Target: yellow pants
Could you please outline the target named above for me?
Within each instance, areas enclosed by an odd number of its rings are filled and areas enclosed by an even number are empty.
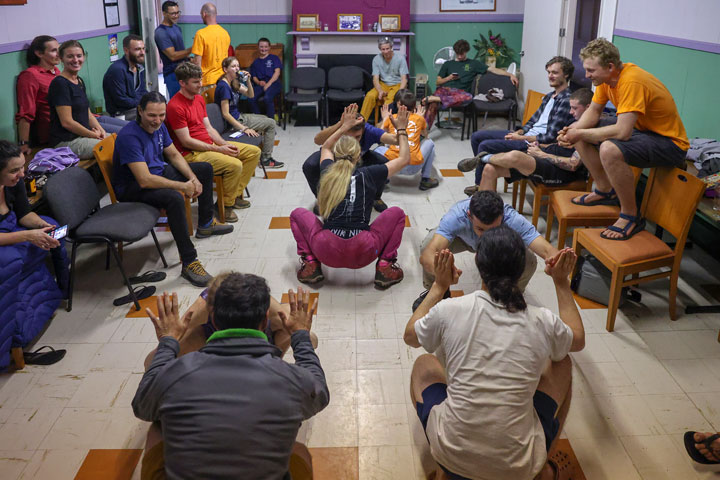
[[[247,186],[259,162],[261,150],[256,146],[234,142],[227,142],[237,148],[238,152],[236,157],[231,156],[216,152],[189,152],[184,158],[189,162],[207,162],[211,164],[215,175],[221,175],[223,179],[224,191],[223,206],[228,207],[234,206],[237,196],[242,198],[244,190]]]
[[[378,97],[378,93],[377,89],[373,88],[366,93],[360,113],[366,121],[369,119],[377,103]],[[393,102],[395,95],[400,88],[400,84],[390,86],[382,82],[379,82],[382,88],[387,94],[384,99],[384,104],[389,104]]]

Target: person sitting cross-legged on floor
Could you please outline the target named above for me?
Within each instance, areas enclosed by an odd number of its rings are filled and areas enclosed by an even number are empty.
[[[288,292],[291,313],[281,315],[283,326],[290,336],[295,363],[291,364],[282,360],[280,349],[269,343],[265,333],[270,307],[270,292],[264,278],[249,274],[231,273],[217,288],[209,317],[217,329],[199,351],[190,352],[177,359],[180,348],[178,341],[187,331],[187,321],[179,316],[177,294],[158,296],[158,314],[148,313],[155,327],[159,343],[151,364],[143,376],[132,403],[136,417],[154,423],[149,430],[142,467],[141,478],[194,478],[233,479],[286,478],[292,449],[301,423],[324,409],[329,401],[329,392],[323,371],[309,336],[315,306],[302,288]]]
[[[168,125],[173,142],[188,162],[207,162],[212,165],[214,174],[223,176],[224,198],[218,198],[216,208],[224,208],[226,222],[237,222],[239,217],[231,210],[235,208],[242,209],[250,207],[250,202],[242,198],[243,194],[258,164],[261,152],[257,146],[225,141],[209,122],[205,101],[199,93],[201,89],[202,69],[191,62],[183,62],[174,71],[182,90],[168,102],[166,124]]]
[[[526,153],[518,150],[493,154],[487,154],[479,160],[485,163],[479,187],[474,185],[466,188],[464,193],[471,195],[478,190],[496,190],[497,179],[503,177],[511,183],[524,178],[528,178],[537,183],[553,186],[563,185],[579,180],[586,180],[588,174],[577,151],[571,150],[571,154],[567,155],[567,149],[555,143],[547,144],[540,144],[533,142],[528,147]],[[590,104],[593,93],[589,88],[580,88],[569,96],[570,111],[575,119],[579,119]]]
[[[166,114],[165,98],[159,92],[149,92],[143,96],[137,110],[137,121],[131,122],[118,133],[113,156],[114,169],[113,187],[119,200],[146,203],[166,211],[169,226],[177,246],[182,264],[181,275],[197,286],[205,286],[212,278],[204,269],[197,257],[197,252],[189,236],[185,208],[185,198],[198,198],[198,219],[197,238],[227,234],[233,231],[232,225],[219,224],[214,218],[212,191],[213,173],[212,166],[205,162],[188,163],[179,153],[171,141],[169,133],[163,122]]]
[[[238,103],[242,94],[250,97],[254,96],[252,82],[248,81],[249,73],[244,71],[240,71],[239,63],[236,57],[228,57],[222,62],[223,74],[217,81],[214,97],[214,102],[220,106],[223,117],[228,124],[234,129],[252,137],[263,136],[261,162],[265,168],[282,168],[285,163],[273,160],[272,155],[274,147],[276,131],[276,125],[275,121],[263,115],[253,114],[243,114],[238,111]]]
[[[429,293],[408,321],[404,334],[404,343],[415,348],[423,347],[428,353],[417,358],[413,366],[410,383],[411,398],[427,437],[433,457],[451,480],[496,480],[523,479],[548,480],[569,477],[571,467],[565,453],[554,448],[567,416],[571,398],[572,361],[567,353],[582,350],[586,342],[582,321],[570,289],[570,278],[577,257],[571,249],[565,249],[545,270],[555,284],[559,316],[544,307],[527,306],[518,282],[525,268],[526,249],[519,234],[507,226],[500,226],[485,233],[479,241],[475,262],[482,281],[480,289],[465,296],[443,300],[444,292],[457,283],[462,272],[455,267],[452,253],[445,248],[434,256],[435,279]]]
[[[431,177],[433,161],[435,157],[434,142],[427,138],[427,130],[425,121],[423,117],[424,111],[423,106],[416,106],[416,98],[414,93],[406,89],[397,91],[394,100],[396,104],[405,106],[410,114],[407,128],[411,159],[410,164],[397,174],[400,175],[414,175],[421,171],[421,180],[419,186],[419,190],[426,190],[437,187],[439,183],[437,179]],[[382,110],[383,118],[383,129],[392,135],[396,134],[395,129],[390,119],[389,105],[384,105]],[[393,159],[399,157],[399,147],[394,145],[378,147],[375,151],[382,154],[389,159]]]
[[[398,207],[391,207],[384,211],[370,224],[370,218],[376,190],[385,183],[388,178],[402,170],[409,163],[410,157],[407,135],[408,111],[401,104],[396,118],[391,119],[396,129],[400,152],[398,157],[384,164],[356,167],[362,153],[358,141],[345,133],[364,121],[355,114],[358,106],[354,105],[345,115],[342,126],[333,133],[323,145],[321,153],[323,174],[320,181],[318,196],[318,207],[323,223],[309,210],[302,208],[294,209],[290,216],[291,229],[297,243],[297,251],[301,258],[301,266],[297,273],[298,281],[311,284],[324,280],[321,263],[336,268],[360,269],[377,260],[375,280],[375,287],[385,289],[403,280],[403,272],[396,262],[405,224],[405,212]]]

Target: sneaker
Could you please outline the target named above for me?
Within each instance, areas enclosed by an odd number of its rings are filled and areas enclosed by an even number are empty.
[[[388,207],[386,203],[381,199],[376,199],[373,204],[373,208],[379,213],[385,211]]]
[[[478,186],[476,185],[472,185],[470,186],[469,186],[464,189],[464,193],[468,196],[471,196],[479,190]]]
[[[218,222],[214,217],[210,225],[206,227],[202,227],[198,226],[195,237],[199,239],[208,237],[214,235],[223,235],[231,233],[235,228],[231,225],[223,224]],[[229,210],[233,215],[235,215],[230,208]],[[235,216],[235,221],[237,221],[237,216]]]
[[[212,281],[213,277],[207,273],[201,263],[197,260],[196,260],[187,265],[183,265],[181,272],[181,276],[187,279],[192,284],[197,287],[205,287]]]
[[[481,151],[475,156],[471,158],[467,158],[460,161],[456,168],[462,172],[469,172],[475,170],[475,169],[480,161],[480,158],[487,154],[487,152]]]
[[[377,288],[381,289],[385,289],[402,281],[404,277],[403,271],[395,260],[383,267],[378,264],[376,267],[376,273],[374,283]]]
[[[301,266],[297,273],[297,278],[301,283],[310,284],[314,284],[324,280],[324,275],[323,275],[320,262],[316,260],[307,261],[305,257],[301,257],[300,260]]]
[[[429,292],[429,290],[424,290],[413,303],[412,306],[412,312],[415,312],[416,310],[425,298]],[[445,293],[443,297],[443,299],[450,298],[451,294],[449,288]]]
[[[231,207],[223,207],[224,209],[224,214],[225,222],[228,223],[234,223],[238,221],[238,219],[237,215],[233,212],[233,208]],[[219,216],[219,208],[220,208],[216,203],[215,206],[215,211],[218,216]]]
[[[241,197],[237,197],[235,202],[233,206],[233,208],[240,209],[245,209],[250,207],[251,203]]]
[[[282,168],[285,164],[282,162],[275,160],[271,157],[262,161],[262,165],[267,169],[273,169]]]
[[[421,179],[421,181],[419,187],[420,190],[426,190],[438,187],[439,186],[439,182],[437,179],[433,178],[427,178],[425,179]]]

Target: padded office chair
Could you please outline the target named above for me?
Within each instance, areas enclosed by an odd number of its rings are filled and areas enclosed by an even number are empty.
[[[328,87],[325,98],[325,122],[329,125],[329,105],[331,101],[343,103],[344,106],[354,103],[362,104],[365,94],[363,89],[364,85],[363,69],[355,66],[337,66],[330,69],[328,73]]]
[[[294,69],[290,80],[290,90],[285,94],[283,106],[281,113],[282,115],[283,129],[286,129],[287,121],[291,104],[316,102],[317,106],[317,114],[319,126],[322,130],[324,123],[323,119],[326,76],[324,69],[313,67],[303,67]],[[298,90],[315,91],[315,93],[307,92],[300,93]]]
[[[503,100],[496,102],[490,102],[478,100],[473,100],[473,127],[476,132],[477,128],[477,114],[484,112],[483,126],[489,113],[503,113],[507,114],[508,120],[508,130],[515,130],[515,118],[517,114],[517,92],[509,77],[495,74],[491,72],[487,72],[478,79],[474,90],[475,94],[480,93],[486,94],[491,88],[499,88],[503,90],[504,96]]]

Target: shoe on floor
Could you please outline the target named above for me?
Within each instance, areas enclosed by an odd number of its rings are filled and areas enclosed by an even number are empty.
[[[285,164],[282,162],[275,160],[271,157],[262,161],[262,165],[267,169],[273,169],[282,168]]]
[[[378,261],[376,268],[376,273],[374,281],[375,286],[380,289],[386,289],[393,285],[401,282],[404,277],[403,271],[396,261],[395,259],[385,266],[381,267]]]
[[[225,222],[228,223],[234,223],[238,221],[238,217],[237,216],[234,212],[232,207],[224,207],[224,214]],[[215,211],[218,217],[219,217],[219,207],[216,203],[215,207]]]
[[[439,186],[439,182],[437,179],[433,178],[428,178],[426,179],[421,179],[421,181],[419,187],[420,190],[426,190],[438,187]]]
[[[237,197],[235,202],[233,206],[233,208],[240,209],[245,209],[250,207],[251,203],[243,198],[241,197]]]
[[[416,312],[415,311],[420,305],[426,297],[429,292],[429,290],[424,290],[413,303],[412,306],[412,312]],[[445,293],[442,299],[446,299],[451,297],[451,294],[449,288]]]
[[[322,281],[324,278],[322,271],[320,262],[316,260],[307,261],[305,257],[301,257],[300,260],[301,266],[297,273],[297,278],[301,283],[310,284],[314,284]]]
[[[478,153],[476,156],[470,158],[466,158],[460,161],[457,165],[457,169],[463,172],[469,172],[475,170],[475,169],[480,161],[480,158],[488,153],[483,151]]]
[[[387,204],[381,199],[378,199],[374,201],[373,206],[374,210],[380,213],[384,211],[388,208]]]
[[[183,265],[181,272],[181,276],[186,279],[192,284],[197,287],[205,287],[212,281],[213,277],[207,272],[199,261],[198,259],[186,265]]]
[[[478,191],[478,186],[476,185],[472,185],[470,186],[469,186],[464,189],[464,193],[468,196],[471,196]]]
[[[202,227],[198,226],[196,233],[196,238],[206,238],[213,235],[223,235],[231,233],[235,228],[231,225],[223,224],[218,222],[214,217],[210,225],[206,227]],[[237,217],[231,209],[227,209],[235,216],[235,221],[237,221]],[[226,218],[227,221],[227,215]]]

